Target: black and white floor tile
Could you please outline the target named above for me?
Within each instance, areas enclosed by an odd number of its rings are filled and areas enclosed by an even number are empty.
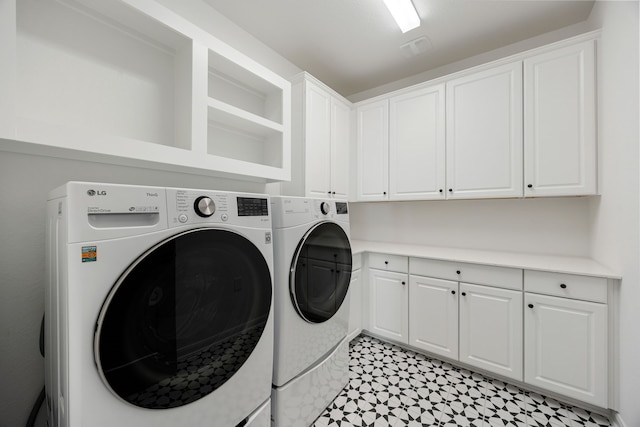
[[[464,427],[611,427],[610,422],[605,417],[508,384],[396,346],[362,334],[350,343],[350,383],[315,422],[313,427],[359,427],[363,426],[384,427],[421,427],[425,426]]]

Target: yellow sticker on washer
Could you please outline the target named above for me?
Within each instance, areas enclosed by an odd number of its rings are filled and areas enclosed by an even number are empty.
[[[96,262],[97,260],[97,247],[95,246],[83,246],[82,249],[82,261],[83,263],[88,262]]]

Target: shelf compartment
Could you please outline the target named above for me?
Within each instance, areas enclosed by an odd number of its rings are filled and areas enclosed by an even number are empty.
[[[190,123],[191,99],[185,99],[182,93],[191,93],[191,39],[175,31],[145,14],[121,2],[88,0],[78,1],[51,1],[17,0],[16,79],[15,116],[30,121],[54,124],[62,128],[91,129],[94,133],[190,150],[191,129],[183,123]],[[79,150],[86,146],[86,141],[71,141]]]
[[[283,99],[283,88],[273,83],[233,61],[210,50],[208,60],[208,96],[212,98],[246,111],[263,118],[280,124],[284,124]]]
[[[282,126],[215,100],[209,100],[208,115],[207,150],[208,154],[231,159],[239,160],[245,162],[249,165],[253,164],[279,168],[283,168],[283,131]]]

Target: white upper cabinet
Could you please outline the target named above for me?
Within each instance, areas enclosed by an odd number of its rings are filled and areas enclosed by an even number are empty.
[[[485,198],[522,196],[522,63],[519,61],[463,76],[447,82],[447,111],[446,115],[447,145],[446,175],[448,198]]]
[[[166,170],[266,181],[288,180],[290,176],[290,82],[153,0],[67,0],[63,1],[7,0],[2,2],[0,50],[1,77],[0,92],[0,138],[4,138],[2,149]]]
[[[330,197],[346,199],[348,195],[349,181],[349,145],[351,126],[351,104],[307,73],[303,72],[294,78],[292,90],[292,132],[293,136],[292,153],[292,180],[288,183],[283,183],[282,188],[284,194],[300,196],[325,198]]]
[[[305,154],[304,165],[306,169],[305,196],[314,197],[327,197],[331,190],[331,176],[330,172],[331,158],[331,96],[325,91],[310,82],[306,82],[305,89],[304,131],[304,142]]]
[[[349,150],[351,135],[351,105],[334,98],[331,103],[331,157],[330,168],[332,197],[343,199],[347,199],[349,195]]]
[[[444,84],[417,90],[390,98],[389,105],[389,188],[391,200],[445,199],[445,89]]]
[[[524,95],[525,101],[524,144],[525,156],[524,171],[525,196],[559,196],[596,194],[596,135],[595,90],[595,41],[589,41],[553,50],[524,60]]]
[[[367,201],[388,200],[389,154],[389,139],[388,122],[389,103],[387,99],[365,104],[358,106],[356,112],[357,120],[357,201]]]

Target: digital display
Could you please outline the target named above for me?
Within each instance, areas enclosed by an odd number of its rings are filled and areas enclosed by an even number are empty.
[[[268,205],[268,200],[265,198],[259,198],[237,197],[238,216],[269,216]]]
[[[336,202],[336,210],[337,214],[348,214],[348,210],[347,203],[345,202]]]

